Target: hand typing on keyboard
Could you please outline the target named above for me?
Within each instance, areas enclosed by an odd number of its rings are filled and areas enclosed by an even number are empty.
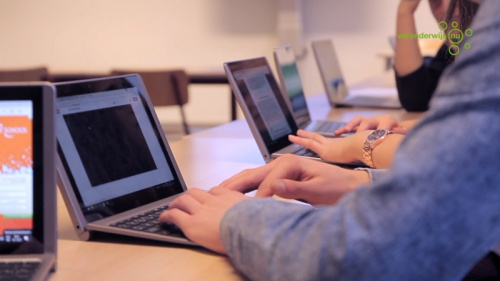
[[[418,120],[413,120],[401,121],[397,120],[394,116],[387,114],[383,115],[377,115],[370,117],[356,116],[352,119],[344,126],[336,130],[334,134],[339,135],[351,132],[358,132],[367,130],[386,129],[391,130],[399,134],[405,134],[416,124]]]
[[[112,226],[121,228],[158,234],[163,235],[182,237],[185,237],[181,230],[173,224],[169,223],[159,223],[158,219],[160,215],[164,210],[168,209],[168,205],[131,217],[113,224]]]
[[[353,136],[341,138],[328,138],[316,133],[309,132],[302,130],[297,130],[297,136],[289,135],[289,140],[292,142],[302,146],[309,150],[313,151],[324,160],[332,162],[347,163],[363,160],[358,158],[357,151],[355,151],[351,148]],[[362,143],[359,147],[359,151],[361,152]]]
[[[207,248],[220,253],[226,253],[221,241],[220,242],[219,228],[220,222],[226,211],[236,203],[248,197],[239,192],[216,187],[208,192],[200,189],[194,188],[189,189],[170,204],[170,208],[162,213],[159,218],[159,222],[164,223],[173,223],[179,227],[189,239]]]

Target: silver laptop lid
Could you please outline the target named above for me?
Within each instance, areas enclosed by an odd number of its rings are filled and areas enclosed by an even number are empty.
[[[244,114],[255,139],[266,162],[272,160],[272,154],[277,151],[291,144],[288,138],[288,134],[296,134],[298,128],[291,112],[287,105],[276,80],[265,57],[259,57],[248,59],[223,63],[232,90]]]
[[[69,208],[73,208],[70,214],[77,228],[84,232],[87,223],[115,215],[184,192],[186,188],[142,80],[139,75],[135,74],[61,83],[56,83],[57,95],[56,110],[58,159],[57,166],[61,188],[66,200],[71,202]]]
[[[327,95],[331,105],[334,106],[338,103],[341,103],[349,94],[347,86],[345,82],[333,44],[328,38],[323,40],[316,40],[312,42],[312,47],[315,57]]]
[[[299,128],[306,126],[311,120],[299,72],[294,51],[291,45],[284,45],[274,48],[274,58],[279,79],[283,94],[285,95],[285,100],[293,113],[294,117]]]
[[[26,256],[51,257],[46,259],[50,264],[45,263],[41,266],[53,268],[55,260],[57,240],[55,155],[54,110],[55,90],[49,83],[39,82],[29,82],[27,83],[0,83],[0,260],[14,255],[18,257]],[[44,274],[48,272],[46,267]]]

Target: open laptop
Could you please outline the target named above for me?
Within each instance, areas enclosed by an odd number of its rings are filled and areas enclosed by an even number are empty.
[[[396,88],[373,88],[349,90],[344,80],[340,65],[332,42],[328,39],[316,40],[312,42],[312,47],[321,76],[331,107],[340,106],[368,107],[377,108],[401,108]]]
[[[179,229],[174,226],[160,225],[157,220],[160,213],[165,210],[171,201],[186,190],[185,184],[158,120],[149,96],[139,75],[135,74],[59,83],[55,84],[57,91],[56,110],[57,134],[57,158],[58,184],[72,220],[75,231],[81,240],[89,240],[94,233],[102,232],[189,245],[195,244],[186,238]]]
[[[291,45],[283,45],[274,48],[274,59],[283,94],[288,105],[293,114],[295,120],[299,128],[309,131],[319,133],[325,136],[334,136],[334,131],[346,124],[345,122],[340,122],[325,120],[312,120],[309,111],[301,80],[294,51]]]
[[[40,82],[0,83],[0,280],[45,280],[56,268],[57,228],[55,155],[54,108],[55,93],[53,87],[48,83]]]
[[[289,141],[288,135],[297,133],[298,127],[289,108],[286,103],[285,99],[265,57],[258,57],[243,60],[224,62],[224,68],[231,88],[242,110],[263,157],[266,162],[288,153],[310,158],[315,160],[324,161],[314,152]],[[333,164],[360,166],[364,165],[360,162],[354,163],[335,163]]]

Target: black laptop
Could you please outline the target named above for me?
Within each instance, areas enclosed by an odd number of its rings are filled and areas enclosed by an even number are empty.
[[[56,269],[56,255],[57,237],[55,161],[54,105],[55,95],[54,88],[49,83],[0,83],[0,280],[45,280],[51,271]]]

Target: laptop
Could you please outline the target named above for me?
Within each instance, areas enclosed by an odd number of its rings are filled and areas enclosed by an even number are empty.
[[[56,83],[57,161],[58,184],[73,224],[74,229],[81,240],[93,239],[94,234],[108,233],[188,245],[195,245],[192,241],[188,240],[179,229],[172,225],[160,225],[157,220],[161,212],[167,208],[169,203],[187,189],[167,141],[141,77],[136,74]]]
[[[327,162],[322,159],[314,152],[289,141],[288,135],[297,133],[298,126],[287,104],[279,86],[271,70],[269,63],[265,57],[257,57],[249,59],[225,62],[224,67],[230,86],[243,113],[260,150],[265,162],[269,162],[274,159],[285,154],[292,154],[320,161]],[[364,166],[363,162],[347,163],[335,163],[332,164],[355,166]]]
[[[334,136],[334,131],[346,124],[345,122],[340,122],[325,120],[312,120],[309,111],[305,95],[303,89],[294,51],[291,45],[283,45],[274,48],[274,59],[280,83],[285,100],[292,113],[299,128],[309,131],[319,133],[325,136]]]
[[[340,65],[332,41],[327,39],[322,40],[316,40],[312,42],[312,47],[321,76],[331,107],[342,106],[365,107],[378,108],[387,108],[400,109],[401,105],[395,88],[373,88],[349,90],[344,80]]]
[[[44,280],[56,269],[57,247],[56,191],[54,111],[55,90],[49,83],[39,82],[26,82],[22,83],[0,83],[0,280]]]

